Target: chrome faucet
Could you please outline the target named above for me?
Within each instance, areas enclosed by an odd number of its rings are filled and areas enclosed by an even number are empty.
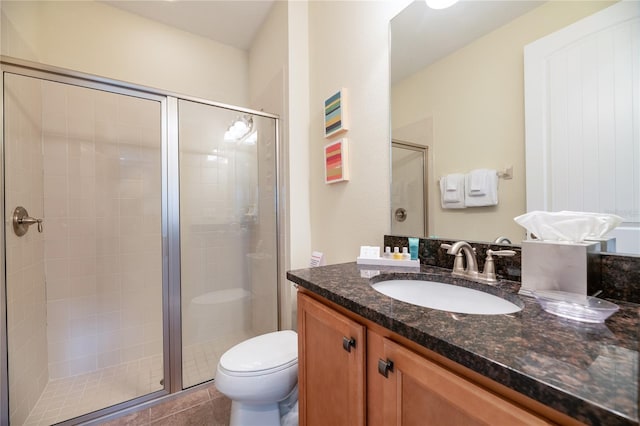
[[[456,256],[453,269],[452,274],[457,276],[472,277],[476,276],[478,273],[478,268],[475,251],[469,243],[465,241],[458,241],[452,245],[444,244],[441,247],[448,249],[447,253]],[[463,256],[466,263],[466,269],[463,265]]]
[[[512,250],[503,250],[495,251],[490,249],[486,251],[486,257],[483,274],[478,271],[478,267],[475,250],[467,241],[458,241],[452,245],[450,244],[442,244],[441,248],[447,249],[447,253],[456,256],[452,272],[452,276],[457,276],[476,281],[489,284],[493,284],[497,282],[497,278],[495,272],[495,267],[493,255],[500,256],[512,256],[517,253]],[[466,269],[464,264],[466,261]]]
[[[512,244],[511,240],[507,237],[503,236],[498,236],[494,241],[494,243],[499,244]]]

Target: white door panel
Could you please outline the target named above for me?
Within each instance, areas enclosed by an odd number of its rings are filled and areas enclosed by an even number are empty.
[[[624,218],[624,229],[616,233],[619,253],[638,246],[635,252],[640,252],[640,110],[638,102],[640,90],[638,85],[640,64],[640,3],[623,1],[532,43],[525,47],[525,93],[527,180],[527,211],[540,210],[553,211],[568,210],[618,214]]]

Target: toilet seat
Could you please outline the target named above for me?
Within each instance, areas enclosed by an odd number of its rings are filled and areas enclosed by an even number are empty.
[[[297,365],[298,356],[297,333],[291,330],[284,330],[254,337],[236,345],[224,353],[220,359],[218,368],[230,376],[257,376],[271,374]]]

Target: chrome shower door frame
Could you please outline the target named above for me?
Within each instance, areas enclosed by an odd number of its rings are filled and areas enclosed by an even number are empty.
[[[161,102],[161,173],[162,283],[164,388],[119,404],[86,414],[60,424],[68,425],[86,422],[93,423],[99,418],[103,420],[153,404],[159,399],[171,398],[174,393],[182,391],[182,355],[180,259],[180,207],[179,178],[178,121],[177,107],[179,99],[189,100],[213,106],[275,119],[276,180],[275,195],[277,246],[276,260],[278,280],[276,286],[278,309],[278,328],[281,328],[281,276],[284,263],[281,251],[283,246],[282,205],[280,198],[281,183],[280,134],[279,117],[274,114],[228,105],[194,97],[185,96],[166,91],[30,62],[0,55],[0,73],[2,77],[0,93],[4,102],[4,77],[6,73],[14,74],[156,101]],[[2,241],[0,247],[0,424],[9,424],[8,354],[7,340],[6,249],[5,227],[1,231]],[[6,225],[5,208],[5,133],[4,122],[5,106],[0,104],[0,192],[0,213]]]
[[[161,212],[162,253],[165,258],[170,251],[167,245],[168,212],[167,187],[167,172],[166,168],[168,147],[167,126],[167,97],[145,90],[141,90],[133,86],[125,85],[105,79],[49,67],[43,67],[38,64],[32,64],[3,57],[1,62],[2,86],[4,91],[4,78],[6,74],[13,74],[91,89],[99,90],[111,93],[159,102],[161,113],[161,161],[162,165],[161,186]],[[2,299],[0,306],[2,317],[2,355],[2,395],[0,417],[0,424],[9,424],[8,363],[7,355],[6,290],[6,247],[5,228],[2,228],[2,261],[0,262],[2,270]],[[141,396],[129,401],[75,418],[73,424],[124,409],[165,395],[169,393],[169,383],[165,382],[164,389]],[[169,283],[167,262],[163,258],[162,275],[163,312],[167,312]],[[4,209],[5,159],[5,135],[3,126],[2,131],[2,147],[0,164],[2,168],[2,211],[3,223],[7,223]],[[168,315],[163,315],[163,359],[169,359],[167,340],[169,334],[168,325]],[[164,361],[164,376],[169,377],[169,364]],[[4,101],[0,115],[4,124]]]

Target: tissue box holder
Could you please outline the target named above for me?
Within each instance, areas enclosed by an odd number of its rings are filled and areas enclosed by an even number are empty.
[[[568,243],[570,242],[552,241],[526,240],[522,242],[522,284],[519,293],[525,295],[532,296],[531,291],[538,290],[558,290],[587,295],[589,289],[596,289],[600,282],[600,269],[599,260],[600,242],[594,242]]]
[[[612,253],[616,253],[616,237],[605,237],[601,238],[587,238],[586,241],[589,242],[600,242],[600,252]]]

